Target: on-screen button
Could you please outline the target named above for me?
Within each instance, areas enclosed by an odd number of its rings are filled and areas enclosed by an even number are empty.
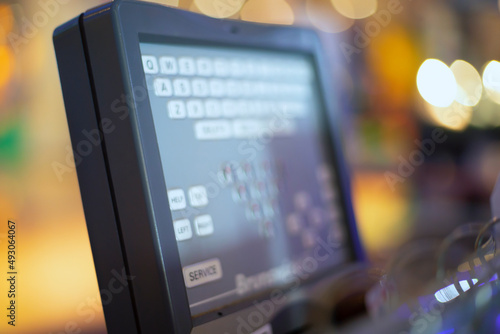
[[[187,266],[183,268],[183,273],[186,287],[191,288],[221,279],[223,275],[220,260],[216,258],[209,260],[205,261],[195,264]]]

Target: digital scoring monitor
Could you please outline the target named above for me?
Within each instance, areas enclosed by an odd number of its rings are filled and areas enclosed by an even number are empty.
[[[339,184],[314,58],[311,54],[211,44],[158,42],[143,36],[139,44],[169,203],[191,314],[197,316],[251,299],[277,288],[303,283],[354,259],[344,204]]]

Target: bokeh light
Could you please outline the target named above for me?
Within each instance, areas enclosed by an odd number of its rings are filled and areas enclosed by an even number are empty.
[[[4,4],[0,4],[0,44],[5,44],[8,33],[12,30],[14,23],[14,19],[12,10],[10,6]]]
[[[457,84],[453,73],[449,67],[441,61],[436,59],[427,59],[421,66],[418,71],[417,78],[417,87],[422,97],[429,103],[437,107],[447,107],[451,105],[457,94]]]
[[[306,11],[310,22],[317,28],[322,31],[329,33],[336,33],[344,31],[350,28],[354,24],[354,20],[346,17],[340,14],[333,6],[330,0],[307,0],[306,5]]]
[[[472,116],[473,111],[472,107],[463,105],[453,100],[452,104],[446,107],[439,107],[429,103],[425,102],[425,109],[432,122],[437,125],[451,130],[458,131],[462,131],[470,124]]]
[[[6,86],[11,78],[13,73],[14,63],[14,57],[11,51],[7,45],[0,45],[0,91],[2,91]]]
[[[500,126],[500,108],[498,104],[489,99],[482,98],[474,110],[471,121],[471,125],[478,128],[488,128]]]
[[[339,13],[348,18],[355,19],[360,19],[365,18],[375,13],[377,9],[377,0],[331,0],[332,4]]]
[[[412,223],[411,218],[411,203],[408,196],[403,196],[407,190],[407,182],[395,191],[392,191],[388,185],[386,177],[383,173],[369,172],[359,172],[353,175],[353,182],[354,206],[358,224],[364,247],[369,251],[378,251],[390,249],[398,246],[404,243],[411,228]]]
[[[500,62],[496,61],[490,61],[486,66],[483,73],[483,84],[489,98],[496,103],[500,105]]]
[[[481,77],[477,70],[469,63],[465,61],[461,60],[457,60],[449,67],[454,74],[457,85],[457,92],[456,101],[466,106],[476,106],[481,98],[482,94],[482,84]]]
[[[236,14],[240,11],[242,7],[246,0],[194,0],[194,3],[201,13],[216,18],[225,18],[230,17]]]
[[[74,226],[67,229],[58,228],[57,233],[43,232],[37,230],[38,234],[28,231],[23,235],[25,243],[25,250],[19,264],[23,269],[24,279],[20,288],[26,295],[37,296],[33,298],[19,299],[23,304],[23,313],[30,321],[21,324],[26,333],[41,333],[43,328],[45,333],[56,333],[48,330],[55,327],[63,328],[67,321],[74,321],[82,332],[95,332],[89,329],[103,327],[104,320],[94,267],[90,255],[90,246],[85,238],[75,238],[76,233],[87,234],[84,226]],[[47,302],[52,300],[63,301],[53,304],[50,308],[44,307]],[[45,226],[52,226],[50,221],[44,221]],[[75,217],[69,215],[67,218],[74,222]],[[58,243],[58,247],[53,247],[54,243]],[[82,316],[82,310],[87,312]],[[3,304],[8,300],[2,299]],[[96,301],[89,303],[91,299]],[[44,288],[40,289],[42,283]],[[91,322],[86,323],[90,318]],[[38,279],[30,279],[34,277]]]
[[[20,110],[13,108],[6,107],[5,110],[9,117],[0,117],[0,169],[4,171],[8,170],[12,173],[19,173],[23,167],[22,162],[24,162],[24,137],[26,134],[25,124],[22,117],[18,117]],[[0,116],[2,113],[0,110]]]
[[[444,145],[411,177],[391,191],[383,172],[393,167],[399,156],[414,148],[413,141],[424,127],[411,115],[417,72],[424,76],[424,88],[420,89],[422,110],[432,124],[458,131],[472,125],[483,128],[500,127],[500,64],[496,61],[486,64],[484,70],[469,59],[478,69],[463,61],[456,61],[449,67],[439,61],[439,72],[423,66],[422,61],[430,56],[453,61],[464,53],[473,59],[500,60],[491,34],[500,23],[499,14],[493,6],[483,6],[478,2],[470,1],[470,12],[457,2],[413,1],[402,13],[391,17],[392,21],[380,31],[351,63],[344,61],[333,62],[340,70],[331,76],[350,93],[341,95],[342,101],[353,101],[352,111],[344,121],[350,156],[362,156],[353,167],[353,192],[360,232],[370,256],[382,250],[392,255],[396,247],[414,235],[434,233],[432,227],[460,221],[449,217],[472,218],[461,213],[483,213],[481,206],[498,171],[500,146],[487,148],[477,159],[466,158],[457,148],[473,150],[486,146],[486,142],[499,143],[496,130],[488,132],[474,131],[458,135]],[[43,9],[37,1],[3,1],[0,5],[0,185],[0,218],[19,217],[23,228],[20,234],[23,247],[20,261],[23,268],[19,333],[60,333],[67,322],[76,321],[85,333],[105,333],[105,327],[75,172],[68,174],[64,182],[58,183],[49,166],[52,161],[64,161],[69,138],[51,37],[55,26],[106,0],[92,0],[83,2],[61,2],[57,14],[18,52],[6,39],[10,32],[22,33],[24,17],[31,20],[33,14]],[[351,29],[356,19],[369,18],[360,27],[377,16],[376,11],[388,8],[387,1],[363,0],[143,0],[189,9],[212,17],[269,23],[290,24],[308,20],[319,30],[329,33],[338,33]],[[96,318],[89,323],[77,313],[81,304],[90,298],[97,299]],[[478,24],[454,24],[464,14]],[[476,179],[463,166],[467,163],[478,166]],[[338,50],[338,43],[325,44],[327,55]],[[353,36],[346,33],[346,43],[354,44]],[[431,208],[421,200],[440,203]],[[426,219],[438,215],[440,224],[433,224],[434,219]],[[0,333],[9,332],[3,321]],[[430,101],[437,102],[445,107],[434,106]],[[455,94],[442,91],[451,88]]]
[[[263,23],[276,24],[291,25],[294,21],[294,14],[292,9],[288,3],[284,0],[275,0],[271,1],[267,0],[249,0],[244,6],[240,14],[242,20]]]
[[[384,92],[384,96],[395,105],[403,107],[407,105],[408,101],[414,92],[414,81],[419,66],[418,51],[412,41],[411,33],[401,25],[393,23],[392,28],[382,30],[379,36],[372,41],[366,52],[366,58],[367,64],[370,70],[375,76],[380,86],[380,90]]]

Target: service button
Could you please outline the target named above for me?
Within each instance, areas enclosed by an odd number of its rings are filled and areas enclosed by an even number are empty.
[[[221,279],[223,275],[220,260],[216,258],[205,261],[187,266],[183,268],[183,272],[185,284],[187,288],[191,288],[211,282]]]

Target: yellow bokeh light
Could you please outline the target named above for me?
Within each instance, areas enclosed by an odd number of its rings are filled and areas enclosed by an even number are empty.
[[[66,216],[67,228],[58,228],[57,233],[53,233],[54,221],[46,218],[36,222],[51,227],[47,231],[36,229],[29,225],[19,225],[18,235],[19,249],[19,256],[17,261],[19,268],[19,293],[16,298],[19,305],[19,319],[27,319],[19,322],[20,333],[50,333],[55,328],[63,328],[68,321],[75,322],[82,332],[90,332],[89,328],[93,327],[98,328],[104,326],[104,320],[90,248],[84,225],[74,225],[76,217],[70,214]],[[10,333],[6,322],[1,322],[0,327],[0,333]],[[0,296],[0,303],[5,306],[8,301],[7,294]],[[3,223],[0,229],[0,235],[7,233]],[[92,322],[87,322],[89,313],[93,314]],[[89,298],[96,299],[92,305],[88,305]],[[45,307],[49,301],[52,307]],[[83,309],[88,312],[82,314]]]
[[[14,62],[14,58],[9,48],[5,45],[0,45],[0,91],[3,90],[8,83],[12,76],[13,72]]]
[[[306,5],[306,10],[309,20],[314,26],[322,31],[330,33],[338,33],[344,31],[348,29],[354,24],[354,20],[345,17],[336,11],[332,4],[329,0],[307,0]]]
[[[225,18],[230,17],[234,15],[240,11],[242,7],[246,0],[194,0],[194,3],[201,13],[216,18]]]
[[[419,65],[418,52],[412,38],[410,31],[403,26],[393,22],[391,29],[385,29],[381,31],[380,35],[375,38],[367,49],[366,54],[366,61],[369,69],[376,77],[377,82],[379,82],[382,93],[385,93],[385,97],[390,100],[392,104],[405,108],[414,91],[414,81]]]
[[[275,0],[271,1],[267,0],[249,0],[242,9],[240,15],[242,20],[263,23],[290,25],[294,23],[294,14],[292,9],[288,3],[284,0]]]
[[[449,106],[445,107],[438,107],[429,103],[425,103],[425,109],[432,122],[437,125],[451,130],[458,131],[462,131],[470,124],[472,116],[473,111],[472,107],[463,105],[455,101]]]
[[[5,44],[6,39],[8,34],[12,30],[14,23],[14,18],[12,10],[10,6],[4,4],[0,4],[0,44]]]
[[[457,85],[457,92],[456,101],[466,106],[473,106],[477,105],[482,95],[482,83],[480,75],[476,69],[469,63],[465,61],[461,60],[457,60],[449,67],[454,74]]]
[[[398,247],[407,237],[411,231],[412,225],[410,216],[411,208],[407,191],[407,183],[393,191],[388,184],[384,173],[370,172],[358,172],[353,175],[353,200],[360,233],[364,245],[369,253],[374,253],[386,251]]]
[[[453,73],[449,67],[441,61],[436,59],[427,59],[421,66],[418,71],[417,78],[417,87],[422,97],[429,103],[437,107],[449,107],[453,102],[457,94],[457,84]]]
[[[348,18],[355,19],[361,19],[370,16],[376,12],[377,8],[377,0],[331,0],[332,4],[339,13]]]
[[[496,61],[492,61],[487,64],[484,70],[483,75],[483,84],[489,98],[496,103],[500,105],[500,62]]]

